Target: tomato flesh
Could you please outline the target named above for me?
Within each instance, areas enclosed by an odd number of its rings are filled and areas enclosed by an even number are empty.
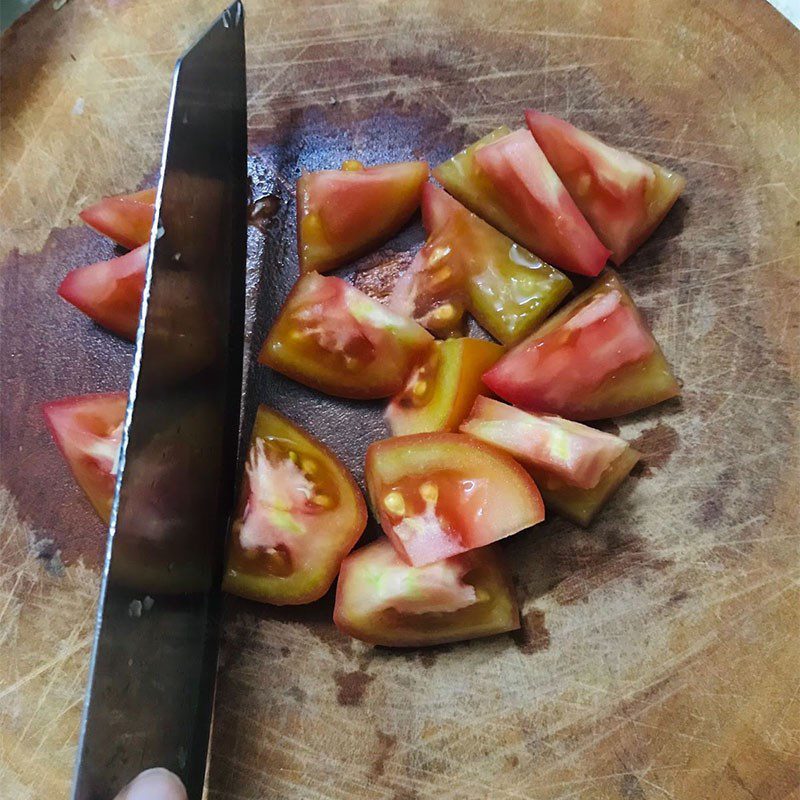
[[[461,250],[454,245],[452,232],[448,229],[430,236],[405,272],[396,283],[389,300],[389,307],[398,313],[410,317],[439,337],[457,336],[462,330],[467,301],[465,263]]]
[[[586,489],[596,486],[603,474],[628,446],[621,438],[560,417],[526,412],[489,398],[479,397],[476,402],[468,419],[460,426],[460,430],[505,450],[527,466],[534,466],[554,475],[565,483]]]
[[[443,244],[462,257],[468,295],[467,307],[480,324],[493,336],[504,344],[516,342],[547,317],[570,292],[572,285],[569,279],[478,217],[445,192],[428,183],[423,193],[423,221],[429,236],[444,239]]]
[[[347,262],[393,236],[408,220],[419,205],[422,188],[429,175],[428,165],[423,162],[405,162],[365,168],[358,162],[345,162],[342,170],[327,170],[303,174],[297,183],[297,216],[298,248],[301,272],[330,270]]]
[[[503,357],[484,376],[484,383],[498,396],[524,409],[554,414],[576,420],[592,420],[624,415],[680,394],[678,384],[656,342],[615,273],[610,270],[589,288]]]
[[[618,265],[623,263],[651,234],[664,218],[683,190],[686,180],[679,175],[629,153],[611,147],[596,138],[564,121],[543,113],[530,110],[526,114],[526,120],[533,135],[573,199],[602,241],[612,252],[611,259]]]
[[[483,340],[468,338],[458,338],[435,343],[427,359],[413,370],[404,388],[389,403],[385,416],[394,435],[454,430],[469,411],[476,397],[483,391],[482,374],[498,360],[504,351],[501,346]]]
[[[339,278],[323,276],[313,272],[302,277],[291,292],[261,350],[260,361],[297,381],[332,395],[356,398],[378,398],[390,396],[401,389],[414,365],[424,357],[433,340],[430,334],[415,322],[397,314]]]
[[[44,416],[53,437],[78,484],[87,496],[98,515],[105,523],[109,521],[115,485],[119,452],[128,394],[121,392],[70,397],[47,403],[43,408]]]
[[[370,643],[385,646],[411,646],[432,645],[493,635],[519,628],[519,611],[510,580],[498,556],[491,547],[475,549],[438,562],[419,567],[408,566],[385,538],[353,552],[343,563],[338,583],[334,615],[334,623],[345,634]]]
[[[471,437],[450,433],[423,433],[374,442],[367,451],[366,477],[371,503],[384,531],[403,559],[416,567],[489,544],[541,522],[544,517],[542,501],[536,486],[524,470],[509,456]]]
[[[359,490],[346,468],[328,448],[277,412],[261,405],[254,425],[238,517],[232,532],[224,585],[228,592],[263,602],[279,605],[311,603],[328,592],[343,559],[356,543],[366,525],[366,506]]]
[[[601,271],[609,254],[583,217],[528,130],[511,132],[506,128],[500,128],[467,148],[434,170],[434,175],[449,192],[476,214],[549,263],[571,271],[593,276]]]
[[[69,272],[58,288],[58,294],[100,325],[125,338],[133,340],[137,331],[142,292],[144,287],[148,250],[148,245],[143,245],[126,254],[112,259],[76,268]]]
[[[149,242],[152,224],[156,194],[155,187],[131,194],[107,197],[81,211],[79,215],[84,222],[98,232],[110,238],[118,244],[129,249],[133,249]]]

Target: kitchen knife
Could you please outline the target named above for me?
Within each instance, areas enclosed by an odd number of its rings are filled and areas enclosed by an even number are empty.
[[[247,199],[244,10],[240,1],[227,8],[200,40],[180,58],[175,68],[128,404],[126,413],[73,790],[73,800],[109,800],[142,769],[164,766],[182,777],[191,800],[202,797],[217,665],[220,613],[220,590],[225,540],[233,507],[239,428],[243,350]]]

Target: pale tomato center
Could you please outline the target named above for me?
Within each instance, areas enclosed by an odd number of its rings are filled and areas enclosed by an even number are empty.
[[[104,436],[93,434],[84,435],[83,452],[104,472],[115,477],[118,471],[121,441],[124,421],[120,423]]]
[[[475,588],[463,579],[469,567],[457,559],[449,559],[421,567],[399,566],[382,566],[370,571],[367,577],[373,591],[367,601],[371,607],[369,611],[380,611],[391,609],[403,614],[451,613],[475,604],[478,600]]]
[[[475,532],[484,522],[484,509],[487,497],[487,481],[467,478],[453,471],[441,471],[424,477],[411,476],[386,489],[383,495],[382,510],[400,547],[404,549],[410,560],[417,564],[427,564],[467,550]]]
[[[239,541],[243,549],[275,550],[280,546],[292,546],[294,537],[306,533],[306,515],[311,512],[315,492],[314,485],[292,459],[279,459],[266,452],[263,439],[257,439],[251,450],[246,469],[250,489],[239,535]]]

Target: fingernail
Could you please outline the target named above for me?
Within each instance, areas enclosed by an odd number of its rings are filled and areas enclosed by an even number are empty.
[[[125,800],[187,800],[186,792],[180,779],[173,773],[163,768],[153,768],[139,774],[128,787],[125,795]]]

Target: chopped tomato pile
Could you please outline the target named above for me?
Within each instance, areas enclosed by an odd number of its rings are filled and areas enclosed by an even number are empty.
[[[547,510],[585,527],[595,518],[641,457],[624,439],[583,423],[631,414],[680,394],[679,384],[623,281],[605,263],[624,264],[660,224],[684,189],[684,178],[547,114],[529,110],[521,129],[498,128],[432,169],[442,189],[430,182],[427,162],[415,161],[367,166],[352,158],[338,168],[302,173],[296,184],[298,277],[261,347],[260,363],[326,395],[361,400],[388,399],[384,416],[391,435],[367,447],[364,475],[372,513],[384,536],[351,552],[367,527],[367,509],[362,492],[346,466],[323,443],[288,418],[262,405],[255,416],[229,543],[224,585],[231,594],[274,605],[311,603],[326,594],[338,577],[333,618],[342,633],[381,646],[422,646],[504,633],[519,627],[519,610],[500,541],[542,524]],[[58,294],[100,325],[125,338],[136,337],[156,192],[147,191],[105,199],[81,212],[83,221],[131,252],[70,271]],[[103,519],[108,519],[116,476],[126,399],[122,393],[68,398],[45,406],[47,422],[76,480]],[[381,303],[342,278],[320,274],[350,264],[396,235],[420,208],[427,239]],[[561,270],[594,279],[570,299],[574,284]],[[470,315],[487,334],[465,336]]]

